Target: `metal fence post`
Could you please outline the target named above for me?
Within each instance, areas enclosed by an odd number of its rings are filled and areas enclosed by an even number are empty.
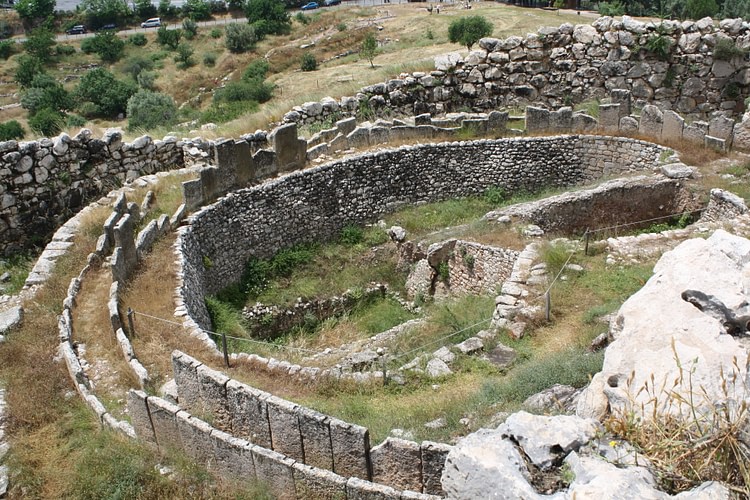
[[[552,291],[548,290],[545,295],[546,315],[546,321],[550,321],[551,315],[551,292]]]
[[[227,368],[229,368],[230,367],[227,344],[226,333],[222,332],[222,344],[224,361]]]

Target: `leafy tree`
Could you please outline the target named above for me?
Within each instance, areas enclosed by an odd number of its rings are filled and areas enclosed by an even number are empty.
[[[29,88],[23,92],[21,99],[21,105],[33,115],[43,109],[48,108],[58,112],[63,113],[68,110],[72,109],[74,104],[73,99],[67,90],[51,76],[44,73],[40,73],[35,76]]]
[[[370,63],[372,68],[374,68],[373,60],[376,54],[378,47],[377,41],[372,33],[368,33],[362,43],[360,47],[360,57],[367,59]]]
[[[0,123],[0,141],[4,141],[21,139],[25,136],[25,132],[23,128],[19,122],[15,120],[11,120],[7,122]]]
[[[192,57],[194,53],[194,50],[191,45],[186,42],[183,42],[178,45],[177,50],[177,54],[174,58],[175,61],[181,69],[185,69],[189,67],[194,65],[194,61]]]
[[[35,113],[29,120],[29,125],[32,130],[43,136],[50,137],[56,135],[61,131],[64,124],[63,116],[59,113],[49,108],[44,108]]]
[[[134,7],[134,12],[137,17],[141,19],[146,19],[150,18],[155,17],[157,13],[157,9],[151,2],[151,0],[135,0]]]
[[[291,19],[283,4],[277,0],[248,0],[245,6],[245,12],[249,23],[254,26],[257,34],[260,38],[270,34],[280,35],[289,33],[291,29]]]
[[[124,113],[126,109],[128,100],[137,90],[136,86],[132,83],[123,80],[119,80],[110,72],[103,68],[97,68],[87,72],[81,79],[76,91],[77,94],[82,101],[87,101],[96,105],[96,113],[103,116],[111,117],[115,117],[120,113]]]
[[[688,18],[697,20],[706,17],[712,17],[717,15],[719,11],[719,7],[715,0],[688,0],[685,4],[685,10]]]
[[[56,3],[55,0],[18,0],[15,6],[15,8],[23,22],[25,27],[29,28],[50,17],[53,16]]]
[[[211,18],[211,5],[205,0],[187,0],[183,6],[182,11],[183,15],[197,21],[207,20]]]
[[[163,24],[157,31],[157,41],[160,45],[168,47],[172,50],[176,50],[179,44],[180,40],[182,36],[182,31],[178,29],[172,30],[168,30]]]
[[[309,52],[302,55],[300,68],[301,67],[302,71],[314,71],[317,69],[318,65],[317,61],[313,55]]]
[[[7,60],[14,52],[15,46],[15,42],[10,40],[0,41],[0,58]]]
[[[135,46],[144,46],[147,44],[147,40],[146,36],[142,33],[137,33],[128,37],[128,42]]]
[[[159,16],[166,18],[175,18],[180,10],[176,6],[172,5],[170,0],[160,0],[157,9]]]
[[[448,34],[450,42],[455,43],[459,43],[466,46],[469,51],[471,47],[482,38],[491,35],[493,28],[492,24],[488,20],[482,16],[467,16],[453,21],[449,26]]]
[[[97,53],[104,62],[111,63],[118,61],[123,56],[125,48],[125,42],[121,39],[112,31],[97,32],[94,37],[85,39],[81,47],[84,52],[89,53]]]
[[[24,48],[27,53],[32,56],[35,57],[43,63],[47,63],[51,58],[53,53],[52,48],[55,44],[55,36],[53,32],[43,27],[40,27],[33,30],[28,37],[26,42],[24,44]]]
[[[248,81],[258,79],[262,81],[266,78],[269,70],[269,65],[268,61],[262,58],[254,60],[248,65],[243,74],[242,79]]]
[[[137,81],[139,75],[144,71],[152,70],[154,66],[154,62],[150,57],[141,54],[137,54],[128,58],[124,63],[122,68],[124,72],[130,75],[133,79]]]
[[[187,40],[191,40],[197,35],[198,31],[198,25],[193,19],[189,18],[183,19],[182,28],[184,35]]]
[[[151,90],[155,90],[155,83],[157,75],[151,71],[142,71],[137,78],[137,82],[140,87],[144,89]]]
[[[740,17],[744,19],[750,19],[750,0],[725,0],[722,9],[722,18],[736,18]]]
[[[225,45],[230,52],[235,53],[242,53],[251,50],[255,45],[258,39],[255,28],[252,25],[236,23],[226,26],[225,31]]]
[[[85,12],[87,16],[89,24],[94,27],[98,27],[103,25],[112,23],[117,24],[122,24],[130,14],[130,10],[125,0],[82,0],[80,5]]]
[[[30,55],[24,54],[17,59],[18,65],[15,74],[15,81],[23,88],[30,87],[33,80],[36,75],[44,72],[42,62],[37,58]]]
[[[214,103],[227,102],[247,102],[252,101],[258,103],[269,101],[273,94],[274,86],[256,78],[251,80],[242,80],[228,83],[225,87],[217,90],[214,94]]]
[[[151,129],[161,125],[170,126],[175,120],[177,112],[176,106],[172,98],[167,95],[146,90],[140,90],[132,96],[131,96],[127,103],[128,129],[131,130],[138,128]]]

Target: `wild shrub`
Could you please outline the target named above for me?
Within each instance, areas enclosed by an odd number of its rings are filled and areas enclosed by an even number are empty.
[[[247,67],[243,73],[242,79],[247,81],[252,80],[258,79],[263,80],[265,79],[270,68],[268,61],[262,58],[260,58],[252,61]]]
[[[258,103],[269,101],[273,94],[273,85],[256,79],[247,81],[243,80],[231,82],[221,89],[217,89],[214,95],[214,102],[228,102],[251,101]]]
[[[58,112],[49,108],[44,108],[37,111],[34,115],[29,118],[29,127],[35,132],[46,137],[51,137],[56,135],[62,130],[64,123],[62,115]]]
[[[233,53],[243,53],[253,49],[258,40],[255,28],[246,24],[237,23],[228,25],[225,29],[225,45],[228,50]]]
[[[203,62],[204,66],[209,67],[214,67],[216,63],[217,58],[216,54],[209,52],[210,53],[205,53],[203,56]]]
[[[161,125],[168,126],[174,122],[177,113],[177,109],[172,98],[167,95],[146,90],[140,90],[129,99],[127,105],[128,129],[132,130],[138,128],[151,129]]]
[[[6,122],[0,123],[0,141],[16,140],[21,139],[26,135],[23,128],[19,122],[15,120],[11,120]]]
[[[191,18],[185,18],[182,23],[182,27],[184,35],[187,40],[191,40],[197,36],[198,32],[198,24]]]
[[[310,53],[305,53],[301,58],[300,67],[302,71],[314,71],[317,69],[318,65],[317,61],[314,56]]]
[[[76,53],[76,50],[74,46],[66,44],[58,44],[55,48],[56,54],[59,55],[64,56],[68,56],[72,55]]]
[[[157,31],[157,43],[172,50],[176,50],[180,42],[182,35],[182,30],[178,29],[172,30],[168,30],[163,24]]]
[[[191,45],[185,42],[183,42],[178,45],[174,59],[177,64],[178,68],[183,69],[189,68],[194,65],[194,61],[192,57],[194,53],[194,50]]]
[[[726,38],[719,38],[716,43],[713,54],[715,59],[726,61],[730,61],[735,58],[744,56],[747,52],[747,51],[737,46],[733,39]]]
[[[9,40],[0,41],[0,58],[7,60],[15,51],[15,42]]]
[[[211,38],[216,39],[221,38],[221,37],[223,33],[221,29],[217,28],[212,28],[209,34]]]
[[[144,46],[147,44],[148,40],[144,33],[137,33],[128,37],[128,43],[129,43],[135,46]]]
[[[344,226],[340,233],[339,239],[341,243],[348,246],[352,246],[356,245],[360,243],[364,240],[364,232],[362,228],[356,225],[351,224]]]
[[[598,11],[600,15],[605,16],[622,16],[625,12],[625,8],[619,0],[615,0],[610,2],[598,2]]]

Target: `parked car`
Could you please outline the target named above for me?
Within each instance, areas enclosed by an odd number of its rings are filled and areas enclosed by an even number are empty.
[[[325,0],[324,2],[324,6],[333,6],[341,4],[341,0]]]
[[[86,30],[85,26],[81,25],[76,25],[65,31],[67,32],[66,33],[70,35],[85,34]]]
[[[116,24],[112,23],[108,24],[106,24],[100,27],[97,31],[112,31],[116,30]]]
[[[159,17],[155,17],[157,18],[151,18],[141,23],[141,27],[143,28],[160,27],[161,25],[161,21]]]
[[[316,2],[310,2],[301,7],[301,10],[305,11],[308,10],[313,10],[319,8],[319,4]]]

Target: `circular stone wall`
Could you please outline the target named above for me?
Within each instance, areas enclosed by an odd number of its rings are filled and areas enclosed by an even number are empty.
[[[209,329],[210,322],[204,302],[205,295],[214,293],[240,278],[246,261],[251,257],[270,257],[280,249],[304,242],[324,240],[338,233],[345,225],[371,222],[383,215],[405,206],[481,194],[489,187],[498,186],[511,193],[522,191],[533,192],[545,187],[565,187],[628,171],[636,171],[654,168],[664,148],[647,142],[624,138],[572,135],[568,136],[489,140],[411,146],[353,157],[287,175],[254,187],[237,191],[204,208],[190,218],[190,224],[181,229],[177,245],[181,266],[178,302],[201,328]]]

